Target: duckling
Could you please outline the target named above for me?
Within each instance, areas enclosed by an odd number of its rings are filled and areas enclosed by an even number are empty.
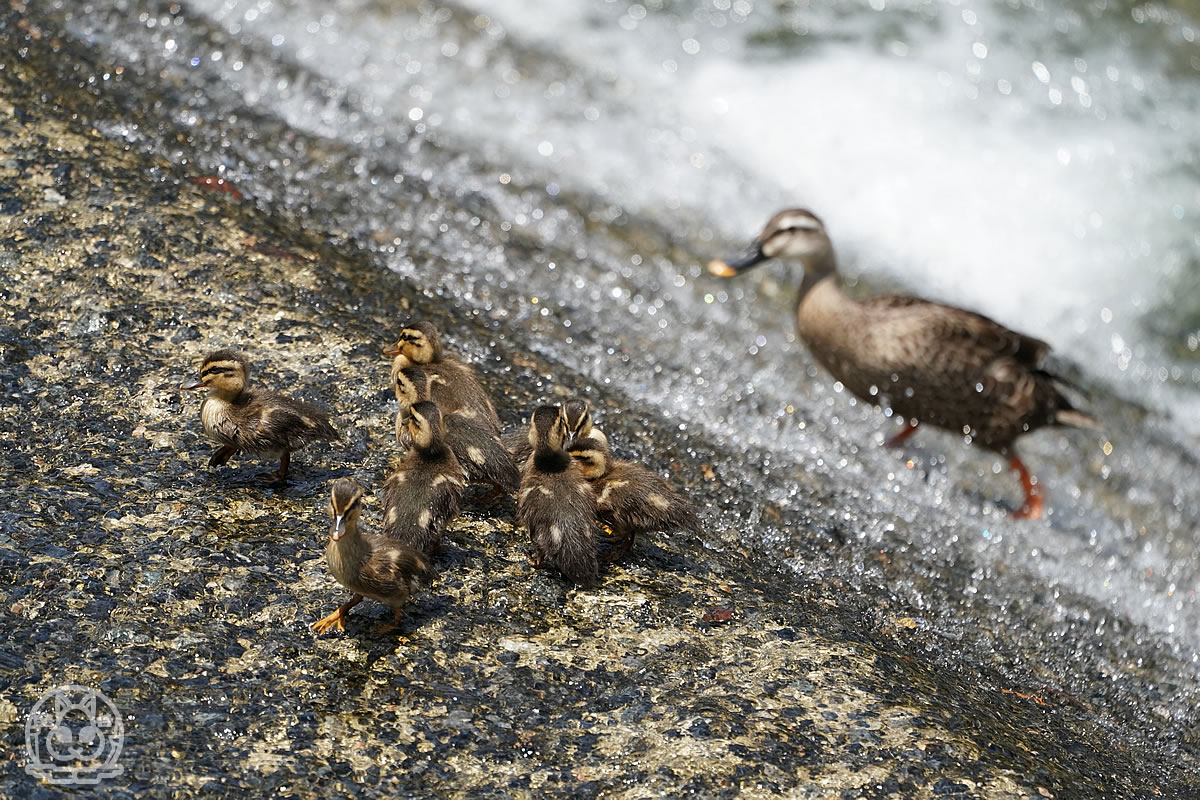
[[[209,467],[224,465],[235,453],[248,452],[267,458],[279,460],[279,468],[271,477],[273,483],[282,484],[287,478],[291,452],[317,440],[333,441],[340,438],[325,412],[313,406],[268,390],[247,388],[250,374],[250,364],[242,354],[228,350],[218,350],[208,355],[202,365],[199,379],[182,383],[179,389],[188,390],[206,388],[210,390],[201,407],[202,424],[207,433],[221,445],[210,457]]]
[[[475,377],[470,367],[460,360],[444,353],[437,330],[431,323],[419,321],[404,326],[396,344],[384,350],[384,354],[393,355],[392,375],[393,385],[400,370],[409,366],[421,366],[431,378],[431,397],[445,413],[456,412],[499,434],[500,423],[492,402]]]
[[[595,492],[564,448],[567,436],[565,418],[561,407],[546,405],[537,408],[532,416],[528,435],[532,452],[524,467],[517,507],[518,520],[529,531],[538,566],[546,559],[573,582],[586,586],[595,584],[599,569],[596,551]]]
[[[699,533],[700,524],[689,502],[666,481],[641,465],[612,458],[606,439],[601,435],[579,440],[571,450],[571,456],[580,466],[583,474],[597,492],[596,514],[603,527],[612,532],[604,539],[609,546],[605,561],[614,561],[625,555],[632,547],[638,534],[654,531],[684,530]]]
[[[426,401],[412,405],[405,423],[413,445],[397,470],[388,477],[382,488],[384,508],[384,535],[430,555],[440,550],[442,533],[458,513],[465,482],[463,470],[454,454],[445,441],[441,411],[435,403]]]
[[[414,549],[380,536],[360,532],[357,525],[364,491],[351,479],[337,479],[332,485],[328,511],[332,521],[326,551],[326,560],[331,573],[338,582],[353,592],[352,598],[329,615],[311,626],[320,634],[332,628],[344,631],[344,621],[349,611],[366,596],[394,609],[392,622],[378,627],[379,632],[392,631],[397,625],[408,601],[422,586],[431,583],[433,574],[430,566],[421,553]]]
[[[567,447],[569,451],[575,441],[592,435],[593,431],[599,433],[598,429],[594,429],[588,402],[580,398],[572,398],[562,405],[567,427]],[[518,465],[523,465],[532,453],[532,448],[527,429],[518,429],[504,434],[502,441]]]
[[[913,434],[921,422],[970,436],[970,441],[1010,459],[1010,466],[1018,473],[1025,495],[1024,505],[1013,515],[1019,518],[1041,518],[1044,503],[1035,480],[1015,451],[1014,440],[1043,426],[1099,427],[1095,418],[1075,408],[1059,389],[1066,382],[1039,366],[1051,348],[1046,342],[1011,330],[990,319],[970,311],[909,296],[879,296],[856,301],[842,292],[833,247],[822,222],[808,210],[794,209],[779,212],[768,222],[743,258],[731,261],[713,260],[708,267],[713,274],[729,278],[771,258],[798,259],[805,270],[796,305],[797,330],[816,360],[857,397],[870,404],[889,404],[895,414],[907,420],[907,428],[886,443],[895,447]]]
[[[494,432],[458,412],[452,412],[443,415],[446,442],[458,460],[469,483],[487,483],[494,487],[497,493],[512,495],[519,489],[520,473],[511,455]],[[430,400],[430,377],[421,367],[411,366],[397,372],[394,389],[401,406],[396,418],[397,438],[406,444],[409,439],[405,422],[410,408],[416,403]]]

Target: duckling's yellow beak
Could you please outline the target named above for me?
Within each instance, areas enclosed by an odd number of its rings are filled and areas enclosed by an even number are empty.
[[[179,390],[193,390],[207,387],[203,380],[198,380],[185,381],[179,385]]]
[[[730,260],[715,259],[709,262],[707,266],[710,273],[716,276],[726,278],[732,277],[769,259],[763,252],[760,246],[755,244],[748,251],[738,258]]]

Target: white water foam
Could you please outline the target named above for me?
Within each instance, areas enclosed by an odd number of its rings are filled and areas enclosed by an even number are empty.
[[[841,25],[849,41],[826,41],[785,56],[751,58],[744,43],[749,24],[707,25],[645,16],[632,31],[626,16],[609,15],[587,26],[570,10],[549,11],[519,0],[498,3],[511,30],[600,70],[616,70],[639,88],[646,119],[620,121],[606,135],[587,137],[586,159],[557,158],[554,166],[581,180],[602,175],[602,188],[642,214],[681,203],[716,226],[726,238],[748,238],[780,204],[806,204],[826,219],[848,269],[925,295],[973,308],[1042,338],[1123,395],[1166,411],[1175,408],[1182,426],[1200,432],[1200,367],[1174,360],[1142,319],[1170,302],[1183,269],[1198,270],[1200,184],[1194,171],[1200,83],[1173,81],[1160,54],[1114,43],[1113,20],[1012,9],[1006,3],[936,5],[936,33],[905,17],[907,41],[892,39],[875,49],[865,41],[895,18],[859,10],[854,20],[831,19],[831,6],[811,12],[807,27],[828,35]],[[1185,20],[1169,16],[1158,21],[1182,49],[1197,37]],[[1077,56],[1081,32],[1093,43]],[[551,117],[542,123],[552,131],[564,121]]]

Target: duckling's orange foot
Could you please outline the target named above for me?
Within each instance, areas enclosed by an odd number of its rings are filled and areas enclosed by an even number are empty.
[[[312,627],[318,634],[324,633],[330,629],[335,628],[340,631],[345,631],[345,619],[349,611],[363,599],[362,595],[354,594],[349,602],[340,606],[331,614],[313,624]]]
[[[346,614],[342,606],[326,617],[312,624],[313,629],[317,634],[322,634],[333,628],[339,631],[344,631]]]
[[[263,473],[260,477],[265,486],[272,488],[281,488],[287,485],[287,476],[276,472]]]
[[[403,608],[395,608],[393,611],[393,618],[391,622],[378,624],[374,629],[375,634],[385,634],[395,631],[398,627],[403,614]]]
[[[600,521],[598,525],[602,533],[597,539],[599,557],[606,563],[612,563],[624,557],[633,547],[635,536],[632,532],[624,534],[614,531],[611,525]]]
[[[543,560],[541,553],[535,550],[526,554],[526,559],[529,564],[536,568],[540,568]]]
[[[235,447],[227,445],[219,448],[213,453],[208,462],[208,467],[214,467],[224,465],[238,451]]]

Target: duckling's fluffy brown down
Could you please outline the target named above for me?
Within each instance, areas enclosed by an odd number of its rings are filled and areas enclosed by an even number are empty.
[[[540,562],[549,562],[573,582],[585,586],[595,584],[600,569],[596,552],[595,493],[578,467],[564,451],[537,452],[525,463],[517,506],[518,519],[528,531]]]
[[[320,409],[279,393],[249,386],[250,364],[243,354],[230,350],[218,350],[207,356],[200,370],[200,379],[181,384],[182,389],[208,389],[208,394],[201,406],[201,421],[208,435],[222,446],[209,459],[209,466],[222,465],[238,452],[249,452],[263,457],[280,459],[280,466],[275,478],[280,481],[286,479],[291,453],[315,441],[331,441],[339,438],[326,413]]]
[[[699,531],[700,525],[689,501],[662,478],[639,464],[612,458],[605,436],[597,430],[593,430],[592,435],[576,441],[569,451],[597,493],[596,518],[611,531],[611,536],[601,538],[607,549],[603,557],[611,562],[627,553],[635,542],[637,535],[654,531],[684,530],[695,533]]]
[[[383,534],[389,538],[406,544],[430,555],[440,550],[442,533],[459,512],[464,484],[461,469],[449,448],[445,448],[443,453],[433,459],[424,457],[414,448],[399,468],[386,479],[381,491],[384,508]]]
[[[436,553],[440,548],[443,531],[458,513],[465,484],[464,473],[452,450],[444,443],[441,412],[433,402],[419,402],[412,407],[409,426],[413,436],[413,445],[395,472],[387,478],[382,489],[384,508],[384,535],[428,554]]]
[[[206,398],[201,407],[201,416],[206,432],[220,444],[231,447],[238,452],[246,452],[267,458],[279,458],[282,453],[296,451],[315,441],[332,441],[340,438],[324,411],[308,404],[269,390],[255,388],[245,390],[230,402],[211,396]]]

